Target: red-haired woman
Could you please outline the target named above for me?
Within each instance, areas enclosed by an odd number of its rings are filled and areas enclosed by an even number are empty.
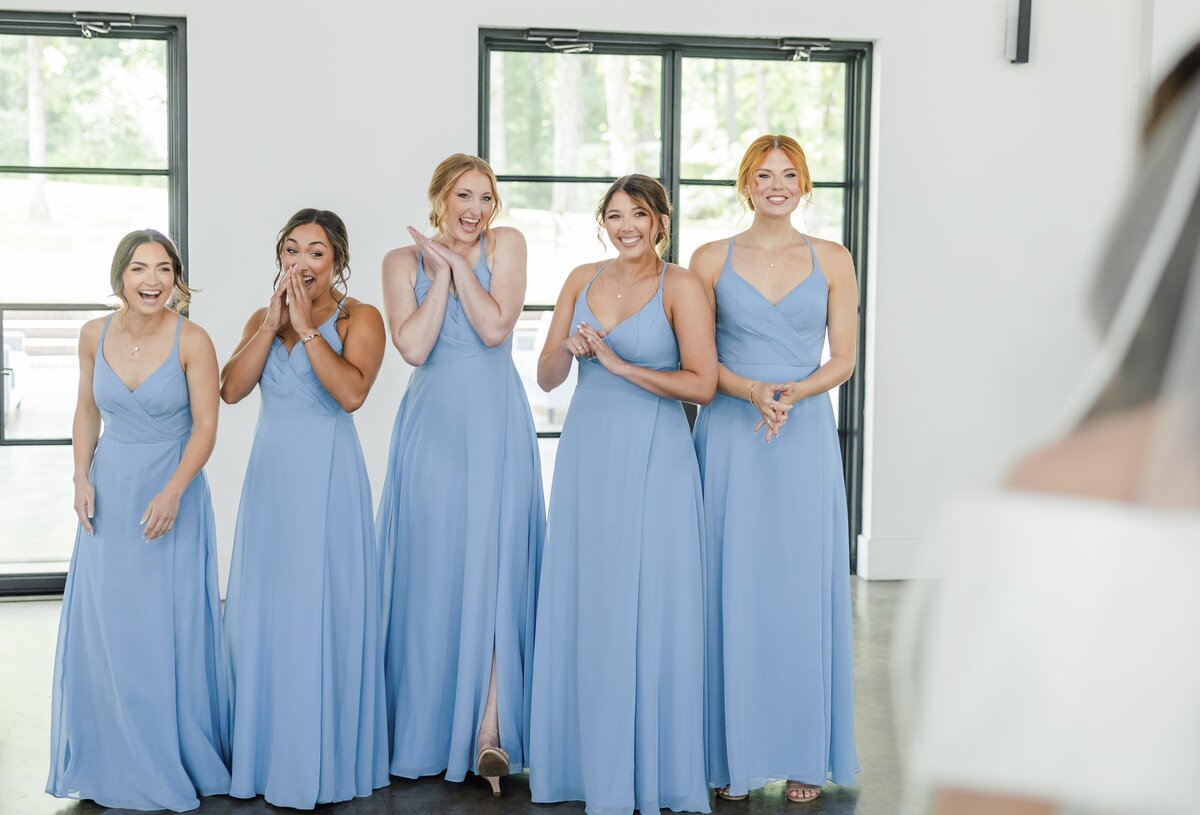
[[[817,798],[824,783],[852,784],[858,768],[853,741],[853,694],[846,499],[837,433],[828,392],[848,379],[855,366],[857,291],[852,259],[842,245],[802,234],[792,226],[791,217],[813,189],[803,151],[793,138],[769,135],[752,142],[740,163],[737,196],[755,215],[749,229],[727,240],[702,245],[690,261],[715,307],[720,393],[699,415],[693,435],[703,478],[707,536],[708,774],[720,797],[737,799],[774,780],[787,780],[786,798],[799,803]],[[831,356],[820,361],[827,337]]]

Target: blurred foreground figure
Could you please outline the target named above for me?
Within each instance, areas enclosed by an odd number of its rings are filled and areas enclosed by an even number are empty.
[[[943,526],[946,580],[917,592],[915,687],[903,702],[914,704],[907,761],[914,807],[940,814],[1011,815],[1018,813],[1200,813],[1200,457],[1200,87],[1200,44],[1166,79],[1152,102],[1141,163],[1093,287],[1093,305],[1104,339],[1077,396],[1064,437],[1019,465],[1005,490],[956,505]]]

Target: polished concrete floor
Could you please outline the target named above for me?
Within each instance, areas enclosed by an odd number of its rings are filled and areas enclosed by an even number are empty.
[[[755,792],[747,802],[713,801],[713,812],[720,815],[764,815],[768,813],[821,813],[825,815],[893,815],[900,810],[898,755],[892,723],[889,664],[892,623],[902,589],[901,583],[867,583],[854,578],[853,582],[856,682],[856,739],[862,771],[857,788],[829,787],[815,803],[793,805],[784,799],[782,783]],[[60,602],[51,600],[0,603],[0,815],[34,815],[98,813],[107,811],[91,803],[57,800],[43,793],[47,769],[51,674]],[[503,798],[493,799],[482,781],[471,776],[461,785],[430,778],[415,782],[393,778],[391,786],[363,799],[317,808],[322,815],[389,815],[403,813],[465,813],[569,815],[583,812],[582,804],[532,805],[526,775],[505,779]],[[268,805],[260,798],[248,801],[216,797],[204,799],[197,812],[204,815],[288,812]]]

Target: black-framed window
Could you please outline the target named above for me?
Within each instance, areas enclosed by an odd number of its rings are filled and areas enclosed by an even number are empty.
[[[81,324],[114,306],[109,279],[112,251],[128,231],[151,226],[172,236],[187,262],[185,20],[125,14],[0,12],[0,331],[3,337],[3,385],[0,389],[0,528],[0,593],[28,593],[60,590],[73,539],[70,434],[78,380],[77,343]]]
[[[732,190],[738,161],[748,142],[765,132],[793,134],[805,148],[815,187],[811,202],[800,217],[803,231],[844,243],[854,257],[859,278],[861,318],[866,295],[868,134],[872,46],[866,42],[797,38],[769,39],[647,35],[538,29],[480,29],[479,151],[496,169],[506,210],[501,221],[523,230],[529,246],[527,303],[514,335],[514,355],[533,408],[545,470],[548,475],[574,382],[544,395],[535,383],[536,362],[561,285],[572,267],[603,255],[608,247],[588,242],[597,229],[592,213],[607,185],[619,175],[638,171],[661,179],[675,206],[669,260],[686,263],[698,245],[739,232],[751,223]],[[853,379],[830,395],[836,408],[850,504],[852,564],[861,520],[863,359]],[[860,319],[859,346],[864,346],[865,321]]]

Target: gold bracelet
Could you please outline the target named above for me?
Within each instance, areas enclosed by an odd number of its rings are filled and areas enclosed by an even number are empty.
[[[303,345],[309,342],[322,336],[319,332],[314,332],[314,333],[300,338]]]
[[[753,392],[754,387],[761,383],[757,381],[752,381],[748,389],[748,400],[750,404],[756,408],[758,408],[758,406],[754,399]]]

